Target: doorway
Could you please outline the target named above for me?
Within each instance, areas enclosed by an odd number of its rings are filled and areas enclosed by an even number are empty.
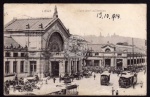
[[[111,59],[105,59],[105,67],[110,67],[111,63]]]
[[[122,69],[122,64],[123,66],[122,59],[118,59],[116,60],[117,62],[117,69]]]
[[[52,76],[54,77],[58,77],[59,75],[59,62],[57,61],[53,61],[51,62],[51,66],[52,70],[51,68],[52,72]]]
[[[36,61],[30,61],[30,75],[34,75],[34,74],[36,71]]]

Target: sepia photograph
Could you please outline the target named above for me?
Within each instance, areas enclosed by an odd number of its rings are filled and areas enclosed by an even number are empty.
[[[147,95],[147,5],[142,3],[136,4],[85,4],[78,4],[40,3],[5,3],[3,6],[4,13],[3,23],[4,27],[3,34],[3,56],[3,94],[8,96],[17,95],[30,95],[35,96],[39,95],[52,96],[50,95],[77,96],[92,96],[112,96],[116,95],[125,96],[143,96]]]

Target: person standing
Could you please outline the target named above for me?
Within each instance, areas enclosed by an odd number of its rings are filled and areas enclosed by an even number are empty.
[[[114,91],[115,91],[113,87],[112,88],[112,95],[114,95]]]
[[[94,81],[96,76],[94,73]]]
[[[143,86],[143,82],[141,80],[141,89]]]
[[[18,77],[16,73],[15,75],[15,81],[18,86]]]
[[[72,83],[74,79],[74,78],[72,75]]]
[[[53,81],[55,83],[56,78],[54,76]]]
[[[119,94],[117,89],[116,94],[117,96]]]
[[[133,83],[133,90],[135,87],[135,83]]]

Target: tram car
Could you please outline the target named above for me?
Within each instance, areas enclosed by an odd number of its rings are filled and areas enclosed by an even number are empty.
[[[107,85],[108,86],[109,85],[110,77],[110,73],[108,72],[104,72],[101,74],[101,78],[100,81],[101,85]]]
[[[119,86],[123,88],[128,88],[132,86],[134,83],[134,86],[137,82],[137,74],[136,73],[134,74],[127,73],[127,74],[120,76],[119,81]]]

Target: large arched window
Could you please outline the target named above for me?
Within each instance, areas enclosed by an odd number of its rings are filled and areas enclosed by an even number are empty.
[[[105,52],[111,52],[111,51],[108,47],[107,49],[106,47]]]
[[[64,42],[61,35],[57,32],[54,32],[51,36],[49,40],[48,47],[51,52],[58,52],[63,51],[63,46]]]

